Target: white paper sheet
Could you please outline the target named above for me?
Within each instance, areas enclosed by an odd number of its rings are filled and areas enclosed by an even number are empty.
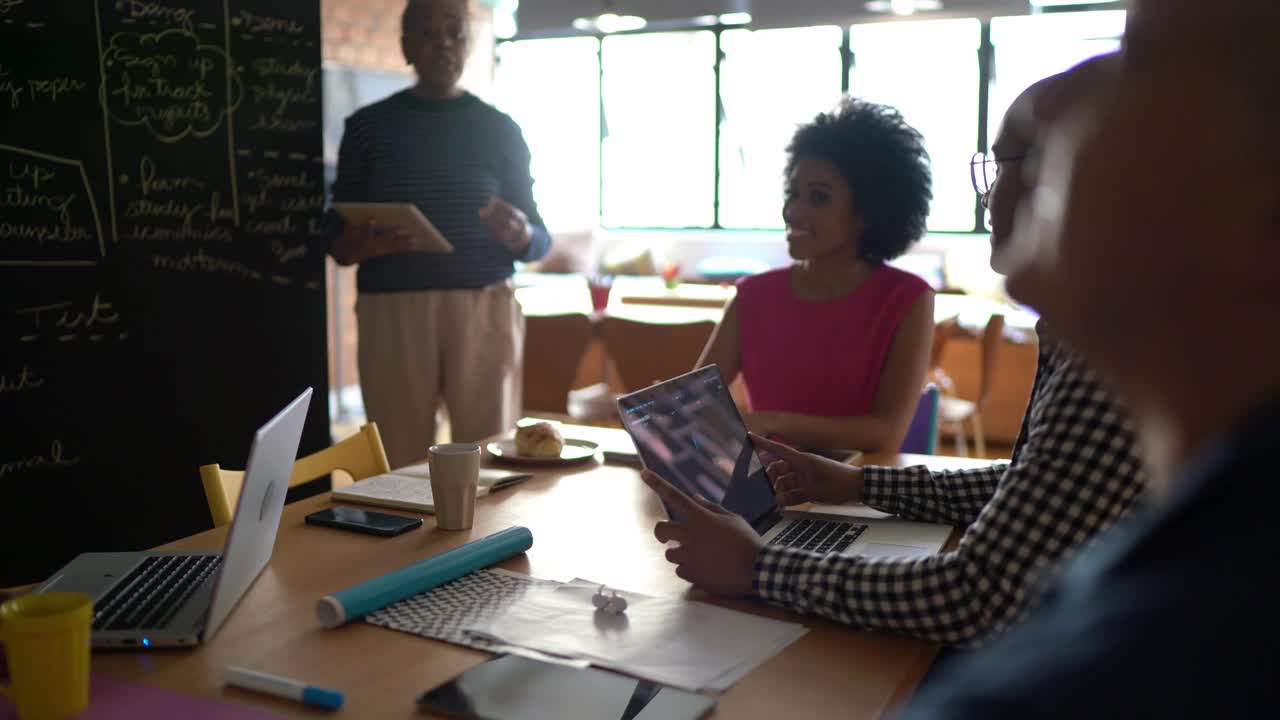
[[[466,628],[470,632],[501,642],[567,657],[589,659],[593,664],[649,680],[693,691],[722,691],[808,631],[803,626],[742,613],[699,602],[620,592],[629,604],[624,613],[616,615],[596,610],[591,599],[600,585],[579,579],[556,588],[531,591],[496,618]]]
[[[333,496],[335,500],[434,513],[434,500],[430,484],[429,465],[424,463],[397,469],[385,474],[375,475],[334,491]],[[531,473],[482,468],[478,477],[477,497],[482,497],[492,492],[532,477]]]

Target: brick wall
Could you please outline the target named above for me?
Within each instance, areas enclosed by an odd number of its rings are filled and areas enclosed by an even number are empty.
[[[400,51],[400,20],[406,0],[322,0],[322,51],[324,60],[358,67],[405,72],[411,72]],[[463,86],[481,97],[488,98],[492,87],[492,75],[494,64],[491,11],[488,7],[473,2],[473,35],[471,56],[468,60],[462,82]]]

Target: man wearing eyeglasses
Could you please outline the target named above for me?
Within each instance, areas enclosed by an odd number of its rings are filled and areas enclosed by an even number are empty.
[[[1274,269],[1280,264],[1280,86],[1280,3],[1270,0],[1132,0],[1120,60],[1092,79],[1084,100],[1054,128],[1046,143],[1036,196],[1019,218],[1010,249],[1009,291],[1038,309],[1127,399],[1147,451],[1152,490],[1148,506],[1072,562],[1032,618],[980,653],[954,664],[916,695],[903,720],[1062,718],[1220,718],[1275,717],[1277,669],[1272,652],[1280,638],[1274,587],[1276,509],[1280,502],[1275,456],[1280,428],[1280,335],[1274,326],[1280,300]]]
[[[1042,324],[1037,376],[1011,461],[976,470],[933,472],[922,466],[902,469],[876,467],[856,468],[756,438],[757,447],[776,459],[767,468],[781,504],[862,502],[905,519],[959,525],[967,529],[955,551],[924,557],[873,560],[777,547],[761,547],[759,536],[739,518],[706,508],[686,514],[679,523],[660,523],[654,532],[660,541],[676,540],[681,546],[667,551],[680,576],[705,589],[726,594],[752,594],[768,601],[862,628],[892,632],[957,646],[977,646],[1019,621],[1036,599],[1042,575],[1121,518],[1144,489],[1144,472],[1132,430],[1096,377],[1058,343]],[[1014,102],[989,157],[974,158],[974,182],[992,218],[993,267],[1000,272],[1016,208],[1033,190],[1019,165],[1032,161],[1041,127],[1076,96],[1078,79],[1091,68],[1087,65],[1033,85]],[[678,492],[650,472],[645,481],[661,494]]]

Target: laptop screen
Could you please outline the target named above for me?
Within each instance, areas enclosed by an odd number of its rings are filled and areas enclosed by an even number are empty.
[[[747,519],[753,525],[776,509],[773,491],[762,464],[749,440],[746,428],[716,365],[712,365],[618,399],[622,422],[632,437],[644,465],[687,494],[700,495]]]
[[[288,405],[258,429],[253,438],[235,513],[226,538],[221,566],[215,579],[205,637],[212,636],[268,562],[272,554],[292,470],[296,458],[313,390],[308,387]]]

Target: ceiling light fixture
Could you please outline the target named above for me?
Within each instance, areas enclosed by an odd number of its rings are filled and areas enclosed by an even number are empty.
[[[632,31],[643,29],[647,25],[647,21],[641,16],[616,13],[613,7],[613,3],[606,0],[601,14],[595,17],[581,17],[574,20],[571,25],[579,31],[588,32],[598,32],[604,34]]]
[[[752,20],[751,14],[747,12],[732,12],[719,15],[702,15],[694,17],[689,20],[690,24],[701,27],[724,26],[740,26],[750,24]]]
[[[943,5],[940,0],[873,0],[865,3],[865,7],[868,11],[882,13],[891,13],[901,16],[908,16],[920,11],[933,11],[942,9]]]
[[[1030,0],[1030,4],[1035,7],[1054,7],[1080,5],[1096,5],[1114,3],[1119,0]]]

